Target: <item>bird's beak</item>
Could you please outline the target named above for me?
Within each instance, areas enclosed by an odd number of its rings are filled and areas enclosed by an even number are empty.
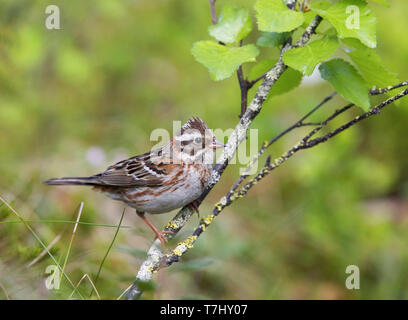
[[[214,150],[218,148],[225,147],[226,145],[215,139],[214,139],[212,144],[211,146]]]

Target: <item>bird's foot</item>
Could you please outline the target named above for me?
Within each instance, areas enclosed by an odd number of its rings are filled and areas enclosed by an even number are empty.
[[[145,216],[144,212],[140,212],[136,211],[137,215],[147,224],[156,235],[157,236],[153,239],[157,239],[158,238],[163,245],[167,243],[167,239],[165,236],[165,234],[171,234],[175,232],[169,230],[159,231]]]
[[[165,234],[174,234],[174,232],[169,230],[160,231],[156,230],[157,231],[154,231],[156,235],[154,239],[159,239],[160,241],[163,245],[167,243],[168,241],[166,237],[165,238]]]
[[[195,201],[191,202],[188,206],[197,213],[199,219],[200,217],[200,215],[197,203],[198,202]]]

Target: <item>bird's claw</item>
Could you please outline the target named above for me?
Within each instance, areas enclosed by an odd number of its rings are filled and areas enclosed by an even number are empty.
[[[193,209],[197,214],[199,219],[200,217],[200,215],[198,207],[196,202],[194,201],[189,204],[189,205],[191,209]]]
[[[168,241],[166,237],[165,238],[165,234],[173,234],[174,232],[169,230],[165,230],[163,231],[159,231],[157,232],[155,237],[154,240],[159,239],[162,245],[166,244]]]

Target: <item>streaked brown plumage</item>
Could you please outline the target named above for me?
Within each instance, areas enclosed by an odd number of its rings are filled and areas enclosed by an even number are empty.
[[[216,140],[215,136],[202,119],[194,118],[187,122],[175,136],[164,146],[150,151],[144,154],[121,161],[109,167],[104,172],[86,177],[71,177],[51,179],[43,183],[50,185],[85,185],[92,186],[95,190],[103,192],[110,198],[122,201],[135,208],[137,213],[150,227],[161,241],[165,241],[163,234],[154,227],[144,216],[145,212],[154,214],[167,212],[194,202],[202,193],[210,178],[215,148],[225,146]]]

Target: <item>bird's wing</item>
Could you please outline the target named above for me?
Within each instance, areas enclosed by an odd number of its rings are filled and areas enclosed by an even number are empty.
[[[111,166],[104,172],[94,176],[99,180],[101,185],[124,187],[139,187],[143,186],[156,187],[161,186],[174,168],[175,165],[164,159],[156,160],[153,157],[151,152],[145,154],[127,159],[119,162]]]

